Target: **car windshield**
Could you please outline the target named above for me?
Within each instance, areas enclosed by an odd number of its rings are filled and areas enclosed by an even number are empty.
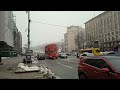
[[[107,58],[112,65],[120,72],[120,57],[107,57]]]
[[[39,53],[39,55],[46,55],[43,53]]]
[[[60,54],[63,55],[67,55],[64,53]]]

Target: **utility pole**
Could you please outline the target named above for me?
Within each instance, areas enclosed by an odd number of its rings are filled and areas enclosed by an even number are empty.
[[[31,56],[33,52],[32,51],[31,49],[30,51],[30,21],[31,23],[30,16],[30,11],[26,11],[27,14],[28,12],[28,36],[27,34],[28,40],[28,47],[26,51],[26,58],[23,59],[24,64],[25,63],[30,62],[28,63],[32,63]]]
[[[28,11],[28,50],[30,50],[30,21],[31,23],[30,16],[30,11]]]

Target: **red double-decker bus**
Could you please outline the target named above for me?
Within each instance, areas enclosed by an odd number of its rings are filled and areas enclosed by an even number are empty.
[[[56,44],[50,44],[46,46],[45,47],[45,54],[46,58],[51,59],[49,58],[57,59],[58,57],[58,48]]]

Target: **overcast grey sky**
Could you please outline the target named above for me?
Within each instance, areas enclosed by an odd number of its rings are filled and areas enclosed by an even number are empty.
[[[30,14],[31,21],[33,21],[45,23],[58,25],[65,26],[67,26],[65,27],[55,26],[44,24],[39,23],[31,22],[30,28],[30,32],[31,46],[35,46],[44,44],[45,43],[57,42],[61,41],[64,37],[65,32],[66,34],[67,28],[65,28],[70,26],[72,25],[76,25],[74,26],[78,25],[84,28],[85,30],[85,25],[83,24],[95,16],[103,12],[104,11],[31,11]],[[27,31],[28,25],[27,21],[28,19],[27,15],[28,16],[25,11],[15,11],[13,12],[16,17],[16,23],[19,30],[20,32],[21,30],[22,36],[22,41],[23,45],[27,43]]]

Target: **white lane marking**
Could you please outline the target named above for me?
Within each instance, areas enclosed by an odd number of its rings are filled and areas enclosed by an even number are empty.
[[[66,65],[65,65],[61,63],[57,63],[59,64],[66,67],[70,68],[74,68],[73,67]]]
[[[62,61],[72,62],[77,63],[79,63],[79,61],[75,61],[65,60],[63,59]]]
[[[67,61],[70,62],[78,63],[80,62],[72,61]]]

